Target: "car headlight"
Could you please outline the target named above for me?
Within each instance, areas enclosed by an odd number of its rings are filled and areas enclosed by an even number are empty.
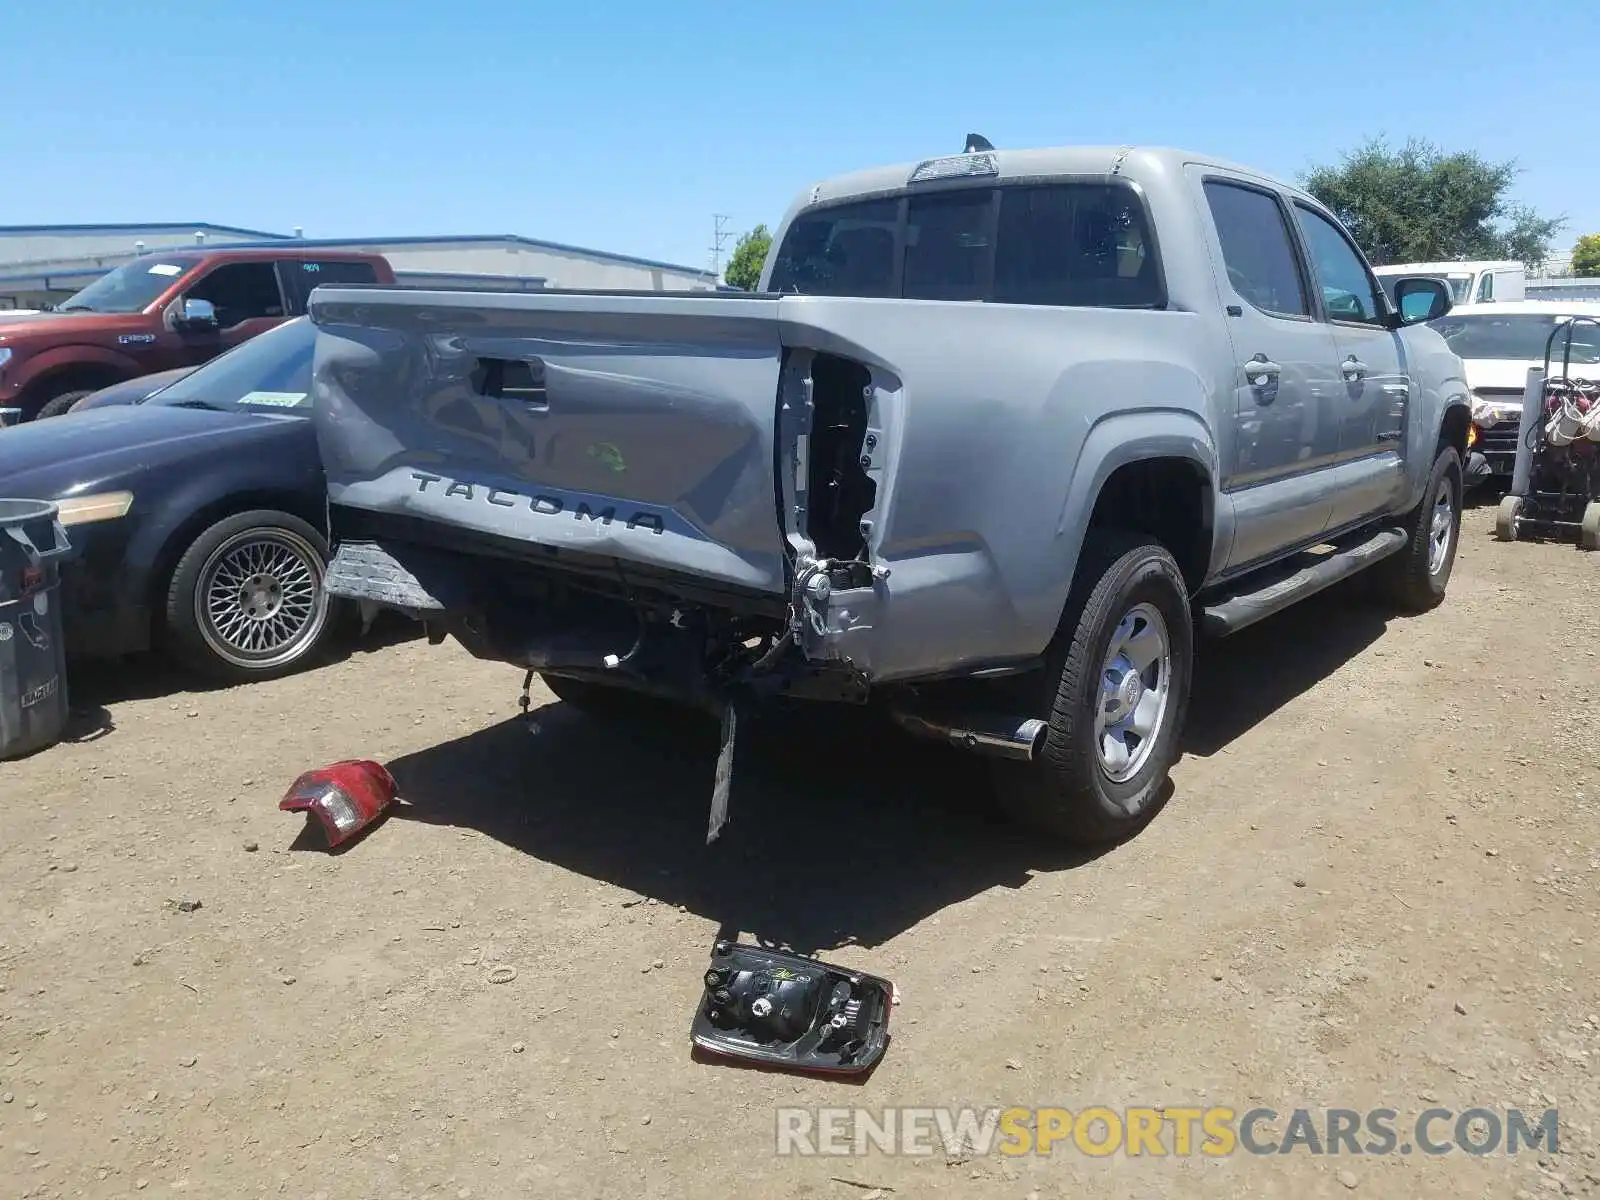
[[[1474,398],[1471,405],[1471,420],[1481,427],[1487,429],[1505,421],[1520,420],[1521,405],[1491,402],[1480,398]]]
[[[12,350],[5,347],[0,347],[0,367],[4,366],[12,356]]]
[[[131,491],[116,491],[65,498],[57,502],[59,519],[64,526],[73,526],[122,518],[130,511],[134,497]]]

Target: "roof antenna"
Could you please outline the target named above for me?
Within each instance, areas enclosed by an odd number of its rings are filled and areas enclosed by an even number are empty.
[[[976,133],[968,133],[963,153],[967,154],[994,151],[995,147],[988,139]]]

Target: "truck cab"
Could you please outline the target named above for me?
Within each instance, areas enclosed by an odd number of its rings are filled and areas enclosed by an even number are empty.
[[[262,332],[306,312],[309,295],[318,284],[394,284],[394,274],[386,259],[372,254],[285,248],[171,249],[140,256],[90,283],[54,309],[0,323],[0,409],[14,412],[19,422],[59,415],[92,391],[146,374],[196,366]]]

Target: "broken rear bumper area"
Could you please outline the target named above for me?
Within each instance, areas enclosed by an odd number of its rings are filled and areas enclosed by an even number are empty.
[[[424,623],[433,641],[452,636],[476,657],[666,697],[718,713],[736,697],[754,702],[775,695],[858,704],[868,699],[868,679],[846,661],[811,662],[797,649],[788,606],[777,597],[649,567],[551,549],[542,562],[529,559],[529,547],[450,530],[452,546],[437,545],[438,532],[425,524],[347,510],[325,584],[329,594],[394,609]]]
[[[546,563],[527,559],[528,547],[450,530],[452,546],[439,545],[440,530],[428,523],[335,508],[339,542],[324,584],[331,595],[397,610],[425,624],[433,641],[452,636],[476,657],[687,703],[718,715],[733,705],[755,706],[779,698],[853,704],[879,700],[905,731],[984,755],[1026,761],[1038,756],[1045,722],[951,696],[940,686],[879,685],[850,658],[812,658],[807,654],[805,632],[829,597],[830,583],[825,572],[797,582],[794,602],[638,566],[550,551]]]

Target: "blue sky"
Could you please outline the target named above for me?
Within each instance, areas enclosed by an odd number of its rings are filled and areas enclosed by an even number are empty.
[[[713,212],[730,213],[735,230],[778,219],[791,197],[818,177],[957,149],[970,129],[1003,146],[1135,142],[1183,145],[1292,177],[1377,133],[1398,142],[1411,135],[1522,164],[1516,198],[1572,220],[1559,244],[1600,228],[1600,157],[1594,153],[1594,77],[1581,55],[1600,42],[1600,3],[1461,0],[1417,4],[1243,0],[1186,3],[805,1],[783,5],[616,0],[591,6],[535,0],[248,2],[16,0],[0,28],[0,224],[202,220],[325,237],[511,232],[696,265],[708,261]]]

